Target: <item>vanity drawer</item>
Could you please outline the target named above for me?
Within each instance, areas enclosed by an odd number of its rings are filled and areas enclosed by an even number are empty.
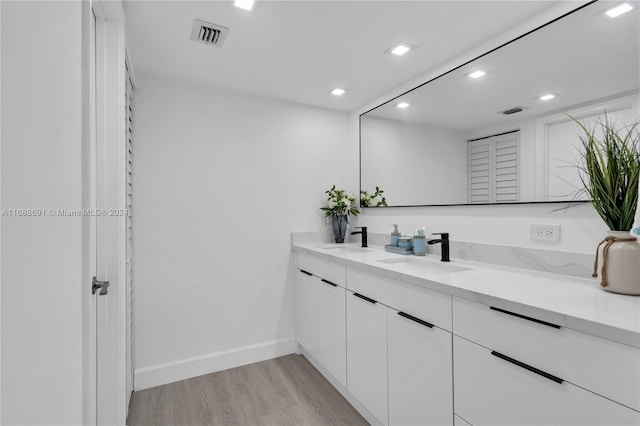
[[[297,267],[318,277],[329,281],[334,284],[346,287],[346,266],[334,262],[310,255],[302,253],[297,253]]]
[[[453,296],[453,333],[468,340],[537,368],[557,377],[623,404],[636,410],[640,410],[640,349],[614,342],[570,329],[536,321],[541,319],[528,316],[524,318],[517,312],[489,306],[459,298]]]
[[[446,294],[434,291],[410,284],[351,268],[347,268],[347,288],[395,309],[413,316],[451,332],[451,296]]]
[[[640,421],[640,413],[567,382],[558,383],[498,356],[489,349],[455,336],[453,340],[454,362],[454,389],[456,413],[475,426],[492,425],[638,425]]]

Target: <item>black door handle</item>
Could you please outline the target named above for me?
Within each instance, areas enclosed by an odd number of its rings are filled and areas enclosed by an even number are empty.
[[[561,326],[541,320],[523,315],[498,308],[491,306],[490,305],[490,309],[499,312],[516,317],[530,321],[547,326],[558,329],[562,328],[561,327]]]
[[[337,287],[338,285],[325,279],[321,279],[321,281],[334,287]]]
[[[550,374],[517,360],[492,350],[491,355],[495,356],[513,364],[532,372],[553,381],[557,383],[562,384],[564,380],[556,376]]]
[[[370,303],[375,304],[377,303],[377,301],[373,299],[367,297],[361,294],[357,293],[353,293],[353,295]]]
[[[431,328],[435,327],[434,326],[434,325],[418,318],[408,314],[404,312],[398,312],[398,315],[425,326]]]

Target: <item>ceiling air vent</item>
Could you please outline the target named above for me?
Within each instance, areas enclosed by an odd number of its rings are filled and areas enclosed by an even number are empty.
[[[208,45],[212,45],[217,47],[221,47],[229,31],[228,28],[217,25],[197,19],[194,22],[191,39],[194,41],[203,43]]]
[[[527,108],[520,106],[516,106],[503,111],[498,112],[505,115],[509,115],[521,112]]]

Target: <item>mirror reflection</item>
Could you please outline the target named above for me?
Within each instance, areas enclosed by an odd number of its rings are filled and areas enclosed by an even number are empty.
[[[636,9],[612,19],[605,12],[621,2],[599,1],[583,7],[568,15],[361,115],[361,189],[383,188],[388,206],[472,204],[567,201],[585,198],[578,193],[581,186],[577,168],[577,150],[580,145],[578,127],[567,114],[579,119],[589,126],[604,114],[617,123],[628,124],[638,117],[640,110],[638,101],[640,20]]]

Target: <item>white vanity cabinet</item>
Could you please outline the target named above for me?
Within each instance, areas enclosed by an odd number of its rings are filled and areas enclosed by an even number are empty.
[[[346,332],[345,291],[346,267],[335,263],[299,253],[296,281],[296,338],[298,343],[312,356],[341,384],[346,387]]]
[[[389,425],[447,425],[452,423],[453,406],[451,333],[402,311],[387,308],[388,343],[388,389]]]
[[[347,274],[347,326],[348,350],[347,354],[348,370],[348,390],[381,421],[393,425],[452,425],[453,418],[451,333],[444,328],[451,328],[451,296],[348,267]]]
[[[455,408],[457,414],[475,426],[486,425],[621,425],[638,425],[639,420],[637,412],[565,381],[560,383],[531,371],[526,368],[495,356],[496,352],[454,335]]]
[[[295,328],[297,343],[303,347],[311,355],[316,359],[318,356],[318,306],[316,294],[317,292],[317,280],[309,271],[298,269],[296,277],[296,302],[295,311],[296,317]]]
[[[324,279],[320,279],[317,296],[318,308],[318,360],[342,385],[346,387],[346,325],[345,302],[346,290],[342,287],[335,284]]]
[[[368,256],[353,257],[333,262],[323,253],[316,256],[311,251],[298,251],[298,269],[296,273],[296,340],[324,374],[331,375],[339,391],[373,424],[408,425],[640,425],[640,348],[633,344],[634,334],[624,340],[615,334],[610,341],[603,330],[638,332],[632,326],[616,327],[609,325],[608,318],[622,318],[622,323],[633,323],[637,310],[633,303],[619,303],[615,296],[565,287],[563,297],[569,302],[581,303],[580,317],[568,313],[577,310],[563,308],[563,300],[549,305],[537,294],[529,304],[518,302],[509,287],[478,285],[473,270],[457,276],[448,285],[445,279],[435,287],[433,281],[380,267]],[[522,288],[534,295],[538,284],[529,279],[530,285]],[[557,278],[558,285],[564,285],[563,278]],[[505,287],[504,293],[494,290]],[[567,326],[578,323],[576,329]]]
[[[640,351],[636,348],[609,341],[562,327],[516,311],[477,303],[453,297],[453,333],[455,408],[456,414],[473,425],[515,425],[524,424],[551,425],[640,425],[640,413],[636,411],[640,400]]]
[[[347,291],[347,389],[358,400],[380,421],[386,424],[388,416],[387,411],[387,307],[363,294]]]

